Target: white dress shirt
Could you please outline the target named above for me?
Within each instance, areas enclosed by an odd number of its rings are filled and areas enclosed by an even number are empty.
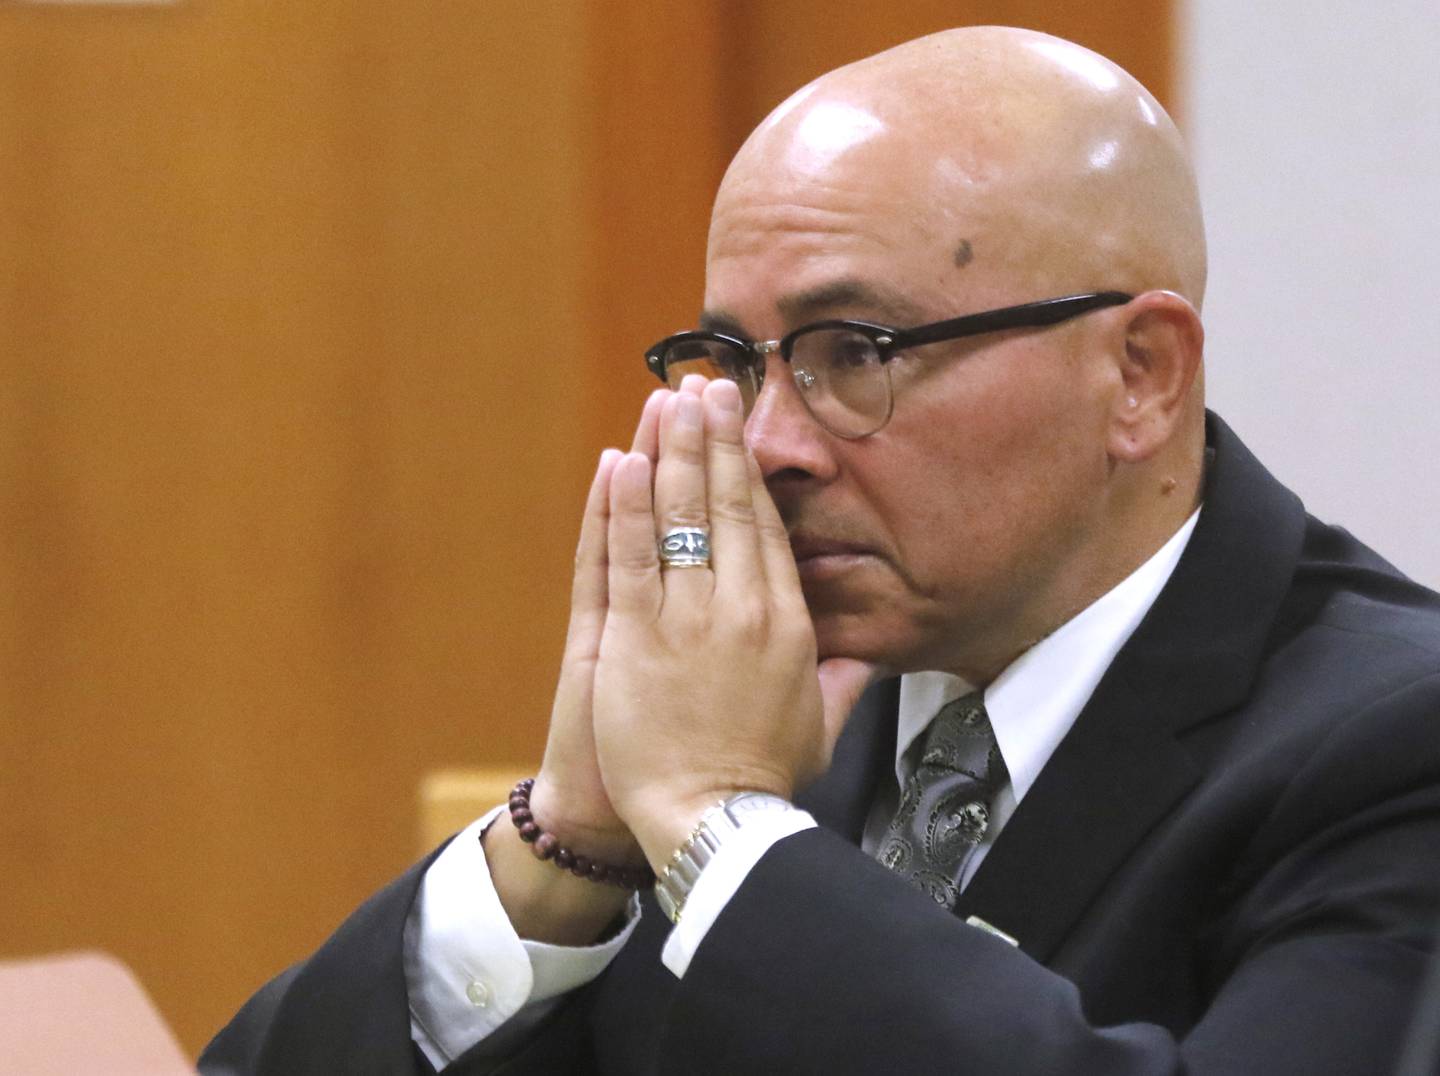
[[[578,949],[520,940],[506,918],[491,881],[478,836],[501,813],[499,807],[463,831],[429,867],[405,928],[405,969],[414,1039],[437,1070],[504,1026],[507,1036],[533,1026],[552,1010],[564,993],[598,976],[629,939],[639,915],[638,901],[631,900],[625,929],[604,943]],[[1143,619],[1174,570],[1198,519],[1198,509],[1165,545],[1121,583],[1015,660],[985,690],[984,701],[1010,780],[997,793],[986,835],[967,863],[961,885],[967,884],[1000,832],[1082,710],[1113,659]],[[808,813],[796,809],[749,820],[736,841],[725,843],[706,867],[686,900],[685,913],[666,941],[661,959],[674,974],[682,977],[706,933],[757,862],[778,840],[816,824]],[[938,672],[919,672],[901,677],[894,784],[885,783],[869,815],[862,845],[869,852],[878,846],[898,803],[899,790],[913,769],[912,747],[941,707],[972,690],[961,678]]]

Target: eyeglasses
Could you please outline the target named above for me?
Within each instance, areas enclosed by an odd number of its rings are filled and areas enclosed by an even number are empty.
[[[739,384],[746,416],[751,412],[763,382],[766,357],[777,352],[789,365],[795,383],[812,416],[829,432],[846,439],[859,439],[879,431],[891,417],[894,401],[888,362],[898,352],[913,347],[1008,329],[1050,326],[1101,308],[1123,305],[1134,297],[1123,292],[1107,291],[1042,300],[969,315],[902,330],[854,320],[824,320],[800,327],[778,340],[754,342],[726,334],[704,330],[681,332],[663,339],[644,352],[647,366],[660,380],[677,389],[684,376],[697,373],[709,379],[726,378]]]

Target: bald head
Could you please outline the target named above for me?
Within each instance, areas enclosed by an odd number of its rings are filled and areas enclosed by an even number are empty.
[[[707,253],[704,327],[765,341],[835,317],[904,329],[998,308],[1081,293],[1119,290],[1133,298],[1042,329],[1009,331],[903,348],[883,366],[893,411],[881,429],[861,439],[829,434],[806,400],[824,401],[825,386],[772,354],[746,427],[747,442],[800,552],[802,579],[822,654],[863,656],[897,669],[946,668],[978,684],[1125,578],[1175,534],[1197,505],[1204,458],[1200,304],[1205,283],[1204,238],[1193,176],[1175,126],[1145,89],[1103,57],[1056,38],[1021,30],[973,27],[923,38],[828,74],[796,93],[761,124],[735,157],[716,198]]]
[[[956,29],[913,41],[822,76],[779,106],[750,137],[732,163],[716,201],[715,223],[723,224],[731,207],[766,198],[802,197],[806,185],[865,194],[892,216],[897,236],[942,250],[948,262],[935,271],[990,281],[1000,302],[1092,289],[1172,290],[1200,307],[1205,284],[1205,243],[1194,179],[1179,132],[1154,98],[1121,68],[1087,49],[1041,33],[998,27]]]

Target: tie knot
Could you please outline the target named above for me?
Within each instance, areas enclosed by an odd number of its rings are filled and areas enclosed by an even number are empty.
[[[983,779],[995,740],[984,702],[982,692],[976,691],[948,703],[940,709],[927,730],[919,762],[921,766],[969,773]]]

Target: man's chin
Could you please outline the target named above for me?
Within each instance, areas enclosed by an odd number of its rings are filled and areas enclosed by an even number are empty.
[[[815,631],[819,658],[852,658],[899,671],[922,667],[915,664],[929,648],[922,626],[926,620],[891,574],[872,571],[850,571],[829,579],[802,578],[802,589]],[[861,567],[873,569],[877,564],[868,562]]]
[[[889,670],[904,671],[911,662],[915,641],[907,638],[903,622],[878,614],[867,614],[856,611],[831,611],[811,614],[816,636],[818,657],[822,660],[829,658],[848,658],[864,661]]]

